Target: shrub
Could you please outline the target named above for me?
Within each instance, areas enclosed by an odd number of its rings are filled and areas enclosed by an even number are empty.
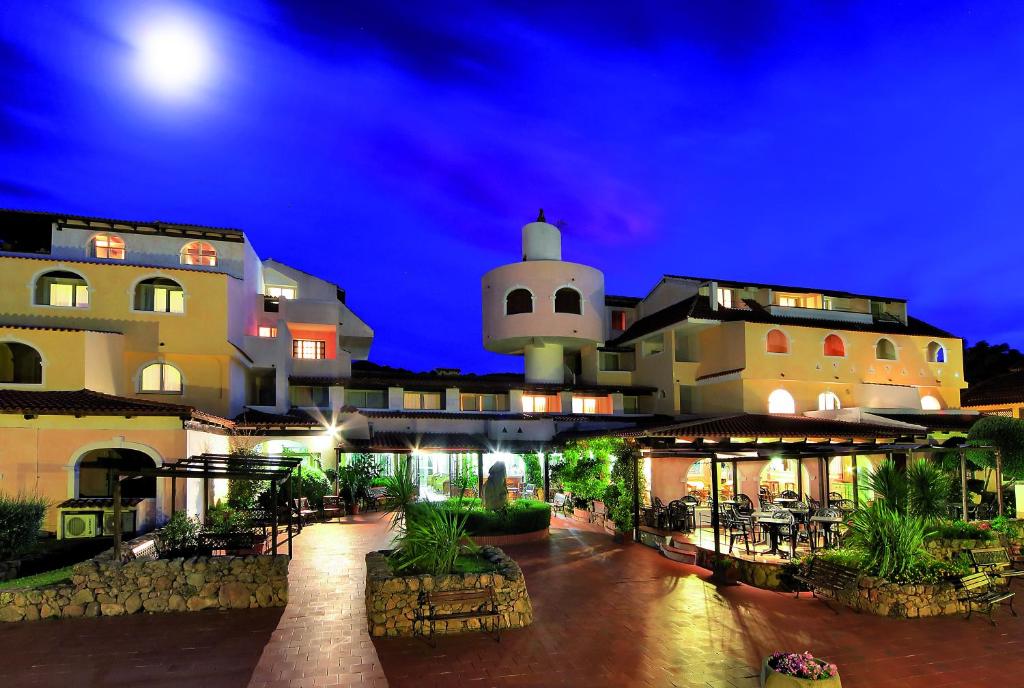
[[[412,573],[422,572],[437,575],[444,575],[452,572],[459,557],[476,551],[475,545],[462,543],[468,536],[465,515],[439,505],[423,502],[415,517],[406,519],[391,559],[394,570]]]
[[[572,493],[574,506],[586,509],[593,500],[602,498],[605,488],[609,481],[609,475],[612,453],[623,446],[622,440],[614,438],[596,438],[569,442],[556,462],[552,462],[550,470],[553,479],[565,490]]]
[[[354,454],[348,464],[338,470],[340,489],[346,501],[350,504],[365,500],[368,496],[368,490],[374,479],[379,476],[379,471],[372,455],[368,454]]]
[[[910,463],[907,468],[905,476],[908,495],[907,503],[910,513],[927,518],[938,518],[945,515],[948,504],[950,489],[950,481],[947,475],[939,466],[924,459],[920,459]]]
[[[490,510],[483,508],[479,499],[468,498],[466,499],[454,499],[436,503],[416,502],[409,504],[406,511],[406,520],[418,520],[430,511],[440,510],[458,514],[465,517],[465,525],[467,533],[472,536],[517,534],[537,531],[549,527],[551,515],[550,504],[536,500],[524,499],[515,500],[502,509]]]
[[[978,524],[961,520],[953,521],[941,521],[937,523],[934,529],[934,536],[947,539],[986,540],[992,540],[995,536],[991,528],[988,524]]]
[[[227,502],[233,509],[253,510],[259,505],[261,496],[270,489],[269,481],[233,479],[229,481]]]
[[[907,576],[920,564],[931,559],[924,547],[924,541],[929,534],[928,521],[922,517],[905,515],[879,501],[866,508],[856,511],[852,518],[849,537],[850,545],[864,553],[863,571],[872,575],[892,580],[898,577]]]
[[[531,484],[537,487],[543,486],[543,472],[538,454],[530,452],[523,455],[525,478],[526,483]]]
[[[1019,522],[1011,519],[1006,516],[998,516],[991,521],[991,528],[996,531],[1002,534],[1011,540],[1019,539],[1021,534],[1021,528]]]
[[[877,497],[884,500],[890,509],[902,513],[906,511],[909,494],[909,487],[905,475],[891,459],[885,459],[873,470],[869,471],[866,477],[866,481],[868,488],[875,492]]]
[[[389,505],[389,512],[396,514],[391,527],[400,528],[404,521],[406,512],[409,506],[416,501],[417,487],[412,480],[408,462],[401,462],[395,467],[394,474],[380,479],[384,490],[384,497]]]
[[[41,529],[48,504],[41,498],[23,495],[13,497],[0,493],[0,560],[17,558],[31,549],[36,542]]]
[[[1007,478],[1024,479],[1024,420],[995,416],[984,416],[973,425],[968,434],[968,445],[993,445],[999,448],[1002,454],[1002,472]],[[991,450],[968,449],[967,458],[975,464],[986,467],[994,467],[994,454]]]
[[[173,514],[171,518],[160,532],[161,555],[169,557],[182,556],[191,556],[198,549],[199,541],[199,536],[202,530],[202,526],[198,519],[189,516],[183,511],[178,511]]]
[[[301,495],[309,501],[311,508],[320,509],[323,503],[323,497],[332,492],[332,484],[318,464],[306,460],[301,467]],[[292,472],[292,498],[298,498],[299,482],[298,467]]]
[[[210,533],[225,535],[250,531],[253,525],[246,514],[233,508],[229,505],[218,504],[210,509],[208,515],[208,523],[204,530]]]

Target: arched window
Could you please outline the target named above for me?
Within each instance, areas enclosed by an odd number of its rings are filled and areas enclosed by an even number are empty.
[[[580,292],[570,287],[564,287],[557,290],[554,297],[554,311],[558,313],[582,314],[582,300]]]
[[[182,287],[175,281],[164,278],[151,278],[140,282],[136,285],[135,292],[134,307],[136,311],[160,312],[165,313],[182,313],[184,309],[184,293]]]
[[[141,372],[139,386],[140,392],[178,394],[182,393],[182,380],[181,373],[172,365],[165,363],[153,363],[144,367]]]
[[[794,398],[789,392],[783,389],[777,389],[770,394],[768,398],[768,412],[771,414],[794,414],[796,411]]]
[[[114,476],[114,467],[124,470],[155,468],[155,464],[152,458],[140,451],[129,449],[111,448],[93,450],[86,453],[78,462],[78,498],[101,497],[108,498],[113,496]],[[134,477],[121,482],[121,498],[156,498],[156,477]]]
[[[86,281],[80,275],[67,271],[52,271],[39,276],[36,281],[35,290],[35,304],[62,307],[87,307],[89,303],[89,289]]]
[[[845,345],[841,337],[835,334],[830,334],[825,338],[824,343],[823,352],[825,356],[834,357],[845,357]]]
[[[42,362],[41,357],[37,350],[28,345],[16,342],[0,342],[0,383],[25,384],[42,384]]]
[[[217,265],[217,253],[215,248],[209,243],[200,241],[196,241],[185,245],[181,252],[181,264],[186,265],[206,266],[213,267]]]
[[[880,360],[897,360],[897,355],[896,348],[892,341],[882,337],[876,344],[876,358]]]
[[[125,260],[125,244],[122,238],[115,235],[107,234],[98,234],[91,240],[92,248],[91,253],[92,257],[103,259],[121,260]]]
[[[927,351],[927,361],[935,363],[946,363],[946,350],[940,343],[932,341],[928,344]]]
[[[825,391],[818,395],[818,410],[836,410],[841,409],[841,403],[839,398],[833,391]]]
[[[929,395],[924,395],[921,399],[921,406],[922,410],[931,411],[937,411],[942,409],[941,403],[939,401],[936,397]]]
[[[533,295],[528,289],[522,288],[516,288],[509,292],[506,297],[506,315],[529,313],[533,312]]]
[[[789,348],[788,339],[786,335],[780,330],[774,329],[768,332],[766,340],[766,350],[770,353],[788,353]]]

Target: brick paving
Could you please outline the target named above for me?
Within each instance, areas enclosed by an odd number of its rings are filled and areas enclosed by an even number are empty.
[[[527,629],[504,632],[500,644],[484,634],[439,639],[435,649],[416,639],[371,641],[366,635],[363,602],[363,553],[387,544],[387,529],[377,514],[370,514],[339,523],[311,526],[298,539],[290,576],[290,602],[287,609],[123,617],[0,625],[0,686],[101,686],[118,685],[283,688],[338,686],[654,686],[725,688],[757,686],[756,668],[761,657],[776,649],[810,650],[839,663],[845,688],[997,685],[1003,688],[1024,687],[1024,619],[1001,614],[995,629],[982,619],[893,620],[842,611],[836,615],[822,603],[740,586],[717,588],[706,581],[706,572],[666,560],[653,550],[633,544],[618,545],[591,527],[557,518],[549,541],[507,548],[524,568],[537,620]]]

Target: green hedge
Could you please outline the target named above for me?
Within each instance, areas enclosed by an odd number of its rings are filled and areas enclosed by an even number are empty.
[[[29,551],[36,542],[43,524],[47,503],[40,498],[20,495],[13,497],[0,493],[0,560],[16,558]]]
[[[409,506],[405,517],[415,520],[418,513],[430,508],[440,508],[466,514],[466,529],[470,535],[508,535],[532,532],[545,529],[550,526],[551,510],[549,504],[537,500],[521,499],[510,502],[505,509],[493,511],[482,508],[478,499],[453,500],[436,503],[417,502]]]

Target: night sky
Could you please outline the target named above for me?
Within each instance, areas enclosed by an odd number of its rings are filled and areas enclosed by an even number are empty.
[[[564,220],[564,257],[603,269],[608,293],[644,296],[664,272],[831,288],[908,298],[912,314],[968,339],[1024,345],[1024,313],[1020,294],[1024,153],[1024,2],[862,2],[470,3],[446,8],[435,2],[236,3],[6,2],[0,12],[0,207],[239,227],[247,231],[258,252],[336,282],[347,290],[349,305],[377,331],[371,360],[418,369],[460,367],[467,371],[520,370],[520,360],[487,353],[480,344],[480,277],[488,268],[519,259],[520,227],[543,207],[550,221]],[[171,92],[156,87],[139,62],[147,36],[165,26],[187,27],[206,65],[188,87]]]

